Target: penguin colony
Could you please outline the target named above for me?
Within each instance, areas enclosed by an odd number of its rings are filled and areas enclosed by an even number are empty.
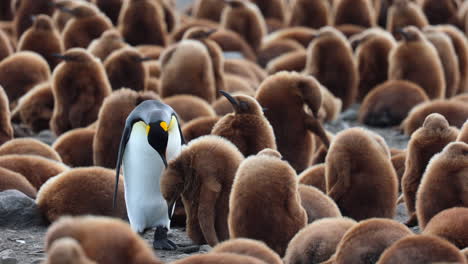
[[[0,2],[0,191],[15,189],[34,199],[49,226],[44,240],[46,257],[43,263],[163,263],[153,249],[173,250],[181,245],[170,240],[172,227],[181,224],[194,244],[208,244],[213,248],[210,252],[184,258],[171,263],[369,263],[467,263],[468,222],[468,0],[195,0],[183,11],[170,0],[16,0]],[[341,117],[341,113],[358,105],[358,121],[362,126],[387,127],[409,138],[407,149],[393,150],[382,137],[366,128],[347,128],[333,135],[324,125]],[[22,128],[35,134],[49,129],[55,137],[51,144],[24,136]],[[399,202],[406,208],[409,217],[395,221]],[[139,236],[149,229],[155,229],[152,246]],[[419,225],[420,235],[408,228]]]

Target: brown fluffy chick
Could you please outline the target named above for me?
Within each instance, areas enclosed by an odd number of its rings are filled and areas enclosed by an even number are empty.
[[[87,48],[88,52],[100,59],[103,63],[109,55],[114,51],[129,46],[124,40],[120,34],[116,29],[109,29],[102,33],[100,37],[92,41]]]
[[[392,0],[391,6],[388,8],[387,15],[387,22],[386,27],[387,31],[391,33],[398,39],[397,30],[398,30],[407,26],[414,26],[420,29],[430,24],[427,19],[421,8],[418,4],[413,1],[409,0]]]
[[[0,192],[12,189],[17,190],[34,199],[37,193],[37,189],[34,187],[32,185],[24,176],[19,173],[0,167]]]
[[[97,263],[89,259],[84,252],[77,240],[69,237],[64,237],[54,241],[50,247],[47,253],[47,258],[40,264],[61,264],[65,263],[70,264],[97,264]]]
[[[231,96],[228,92],[220,91],[229,101],[232,105],[234,109],[234,113],[229,114],[220,119],[213,128],[211,134],[221,136],[227,139],[235,144],[244,156],[254,155],[266,148],[276,149],[275,135],[272,127],[264,115],[260,105],[253,97],[241,95]]]
[[[34,138],[16,138],[11,140],[0,146],[0,155],[8,155],[12,154],[27,155],[36,155],[59,162],[62,162],[60,155],[52,148],[48,145]]]
[[[10,120],[11,119],[10,112],[9,102],[8,97],[4,90],[2,86],[0,86],[0,145],[1,145],[10,140],[13,138],[14,131]]]
[[[62,158],[63,163],[71,167],[77,167],[90,166],[94,165],[93,160],[93,141],[95,134],[96,130],[93,128],[77,128],[66,132],[57,138],[52,146],[54,150],[58,152]]]
[[[260,241],[246,238],[237,238],[228,240],[219,244],[213,248],[212,253],[231,253],[246,256],[250,256],[264,261],[270,264],[281,264],[283,263],[281,259],[278,254],[271,249],[264,243]]]
[[[31,20],[31,16],[34,15],[43,14],[51,16],[54,10],[54,6],[52,5],[50,0],[37,0],[33,1],[27,0],[23,0],[15,2],[13,6],[15,7],[13,22],[13,28],[16,39],[19,39],[23,33],[25,31],[32,25],[33,21]]]

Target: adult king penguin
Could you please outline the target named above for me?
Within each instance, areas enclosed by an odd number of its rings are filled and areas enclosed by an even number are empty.
[[[174,204],[167,204],[160,191],[160,178],[163,171],[167,166],[167,161],[176,157],[180,153],[184,139],[180,128],[178,116],[171,107],[157,100],[146,100],[139,104],[127,117],[119,148],[116,170],[116,181],[114,197],[114,208],[117,193],[120,167],[123,161],[123,168],[125,192],[125,199],[129,221],[133,230],[142,233],[148,228],[155,228],[153,247],[157,249],[174,250],[177,246],[167,238],[167,233],[170,228],[170,217],[173,212]]]

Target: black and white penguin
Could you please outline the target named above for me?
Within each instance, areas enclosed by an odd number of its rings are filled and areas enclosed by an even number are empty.
[[[116,182],[114,198],[117,192],[120,167],[123,161],[123,168],[125,192],[125,199],[129,221],[133,230],[142,234],[148,228],[156,228],[153,245],[155,249],[175,250],[176,246],[173,242],[167,239],[167,233],[170,228],[170,217],[173,212],[174,204],[167,204],[160,191],[160,178],[163,171],[167,166],[167,162],[173,159],[180,153],[184,140],[179,123],[179,118],[171,107],[157,100],[146,100],[139,104],[127,117],[119,148],[116,170]]]

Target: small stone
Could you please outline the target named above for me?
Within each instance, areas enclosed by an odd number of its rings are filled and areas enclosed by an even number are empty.
[[[201,247],[200,245],[199,252],[208,252],[212,250],[212,247],[208,245],[202,245]]]
[[[0,193],[0,215],[3,217],[0,217],[0,227],[19,228],[29,227],[33,226],[44,225],[44,219],[36,205],[34,200],[27,196],[21,192],[16,190],[7,190]]]

